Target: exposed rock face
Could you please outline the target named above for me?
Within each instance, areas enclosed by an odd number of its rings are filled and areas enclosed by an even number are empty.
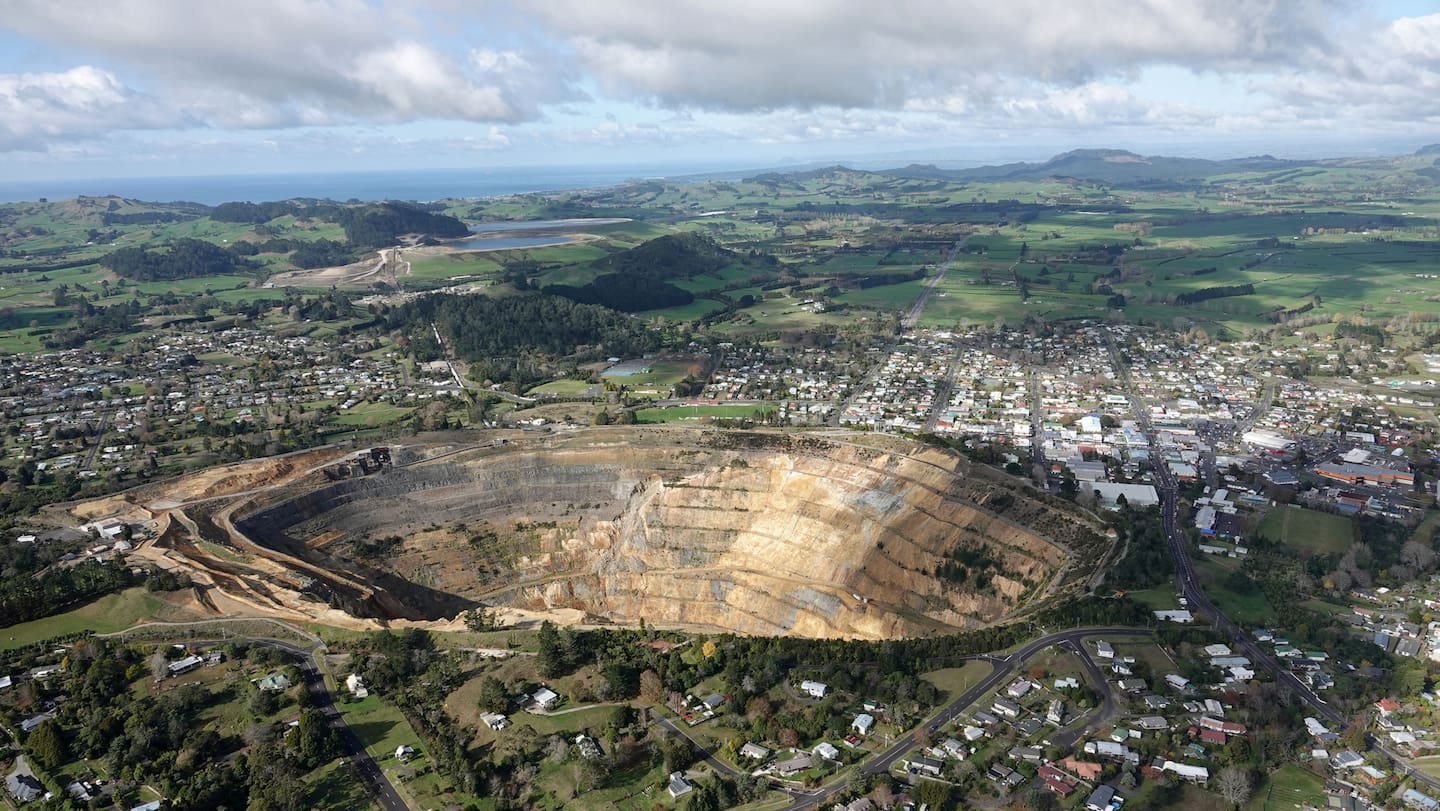
[[[361,575],[376,565],[426,587],[485,602],[533,609],[574,608],[619,621],[721,628],[743,633],[878,638],[919,635],[992,622],[1060,589],[1075,588],[1108,547],[1100,528],[1088,515],[1025,490],[1016,480],[970,468],[952,455],[906,443],[883,449],[860,444],[879,440],[670,430],[602,429],[556,440],[469,451],[364,478],[317,485],[282,501],[273,497],[236,515],[236,526],[257,542],[324,566]],[[368,543],[397,535],[404,539],[379,560],[360,560]]]

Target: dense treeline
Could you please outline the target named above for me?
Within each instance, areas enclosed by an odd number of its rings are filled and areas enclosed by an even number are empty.
[[[1383,347],[1386,343],[1387,337],[1385,331],[1382,327],[1375,325],[1341,322],[1335,326],[1334,334],[1335,338],[1349,338]]]
[[[1208,287],[1180,294],[1176,298],[1177,304],[1187,305],[1218,298],[1251,295],[1255,293],[1253,284],[1246,283],[1237,285]]]
[[[766,271],[777,263],[774,257],[759,254],[743,255],[724,248],[708,237],[700,234],[676,234],[655,238],[630,249],[594,261],[590,266],[605,272],[583,286],[551,285],[545,288],[546,292],[586,304],[596,304],[625,312],[635,312],[685,305],[694,301],[694,294],[669,282],[704,274],[715,273],[737,264],[763,264]]]
[[[631,249],[595,260],[593,267],[615,273],[659,281],[716,272],[740,260],[741,256],[722,247],[713,240],[701,234],[675,234],[662,236],[645,242]]]
[[[582,304],[598,305],[625,312],[637,312],[689,304],[694,301],[694,294],[667,282],[653,280],[633,274],[612,273],[602,275],[583,286],[557,284],[546,286],[543,290],[548,294],[560,296]]]
[[[229,202],[218,205],[210,213],[210,219],[221,222],[246,223],[257,224],[281,217],[300,214],[302,207],[293,201],[275,201],[258,203],[244,202]]]
[[[245,273],[253,270],[254,266],[235,254],[211,243],[191,238],[183,238],[175,241],[164,251],[151,251],[141,248],[122,248],[99,259],[101,265],[124,277],[137,281],[170,281],[194,277]]]
[[[148,211],[126,213],[106,212],[102,214],[101,219],[102,225],[108,226],[119,225],[140,225],[163,224],[192,220],[198,218],[201,214],[188,212],[160,211]]]
[[[0,579],[0,628],[54,614],[133,584],[137,581],[128,568],[117,563],[87,563],[80,565],[53,569],[40,576],[25,573]]]
[[[304,269],[343,265],[354,261],[358,251],[343,243],[326,239],[310,241],[292,238],[272,238],[260,243],[243,241],[234,243],[227,249],[238,256],[250,257],[263,253],[294,253],[290,258],[291,264]]]
[[[448,215],[433,213],[413,206],[397,203],[387,202],[363,207],[340,209],[336,219],[344,229],[348,241],[355,246],[378,248],[396,244],[401,235],[417,233],[439,238],[454,238],[469,235],[468,227],[461,221]]]
[[[925,270],[921,268],[908,272],[904,272],[863,276],[853,280],[852,284],[859,289],[867,289],[880,286],[892,285],[922,279],[925,275]]]
[[[660,338],[635,320],[600,306],[577,303],[562,297],[534,293],[495,299],[477,295],[432,295],[391,310],[386,325],[424,341],[433,320],[459,357],[472,361],[536,352],[552,357],[576,357],[636,356],[658,349]]]
[[[1108,587],[1120,590],[1136,590],[1149,588],[1168,581],[1174,573],[1174,562],[1161,519],[1159,509],[1154,507],[1138,510],[1123,506],[1115,515],[1124,539],[1125,555],[1108,569],[1105,582]]]
[[[288,729],[261,719],[276,712],[284,699],[235,680],[213,691],[195,682],[157,691],[133,691],[132,685],[162,670],[170,657],[164,648],[148,658],[135,646],[91,637],[74,644],[66,654],[66,668],[51,680],[27,684],[25,703],[3,710],[9,727],[36,710],[24,705],[65,697],[50,719],[24,737],[24,746],[36,763],[54,778],[70,779],[57,769],[76,762],[95,762],[112,783],[115,808],[136,805],[140,785],[150,787],[167,797],[167,806],[179,809],[258,809],[293,811],[314,806],[304,774],[339,755],[338,737],[319,710],[305,705],[306,691],[295,693],[301,704],[297,725]],[[241,730],[232,722],[218,729],[212,716],[220,703],[247,700],[250,719]],[[229,658],[248,657],[253,664],[272,665],[279,663],[274,650],[238,643],[229,647]],[[66,808],[100,807],[58,798],[45,807]]]

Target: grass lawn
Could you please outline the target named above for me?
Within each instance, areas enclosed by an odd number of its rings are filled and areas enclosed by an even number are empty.
[[[599,390],[603,388],[598,384],[591,384],[583,380],[569,379],[562,379],[548,382],[535,387],[526,392],[526,396],[534,397],[548,394],[563,397],[573,397],[586,396],[593,390]]]
[[[1274,508],[1265,515],[1257,529],[1258,533],[1287,544],[1319,554],[1343,553],[1349,546],[1354,536],[1354,530],[1351,519],[1291,505]]]
[[[395,707],[384,702],[374,695],[358,701],[337,701],[336,707],[377,763],[389,757],[391,763],[382,764],[382,768],[393,764],[394,751],[403,744],[419,748],[418,737],[411,728],[401,712]]]
[[[0,645],[0,650],[16,649],[42,640],[88,630],[105,633],[122,630],[150,618],[164,606],[163,602],[142,588],[137,587],[103,597],[80,608],[41,619],[15,625],[4,630]]]
[[[636,412],[637,421],[641,423],[664,423],[699,420],[704,417],[717,418],[742,419],[754,417],[757,411],[765,410],[763,406],[749,405],[718,405],[714,406],[679,406],[664,408],[654,408],[642,409]]]
[[[1173,578],[1162,584],[1148,589],[1126,592],[1127,596],[1153,610],[1174,610],[1179,608]]]
[[[344,811],[374,809],[378,807],[365,788],[353,765],[337,759],[329,764],[321,767],[306,776],[305,781],[309,789],[304,807],[320,811]]]
[[[340,412],[327,421],[334,425],[350,427],[373,427],[395,423],[408,417],[415,409],[402,407],[381,401],[372,403],[362,402],[345,411]]]
[[[1295,765],[1287,765],[1270,774],[1269,779],[1260,785],[1245,806],[1246,811],[1273,811],[1277,809],[1295,809],[1307,804],[1316,807],[1323,807],[1325,801],[1324,782],[1322,778]]]
[[[1250,592],[1240,593],[1229,590],[1223,584],[1227,575],[1239,567],[1238,561],[1217,560],[1215,556],[1203,555],[1196,563],[1196,568],[1205,584],[1205,592],[1218,608],[1237,622],[1245,625],[1266,626],[1276,623],[1275,611],[1259,588]]]
[[[1440,777],[1440,755],[1435,756],[1423,757],[1414,759],[1413,764],[1415,768],[1424,773],[1433,777]]]
[[[993,672],[993,666],[987,662],[973,660],[958,668],[947,668],[922,674],[922,678],[930,682],[945,694],[947,700],[952,700]]]

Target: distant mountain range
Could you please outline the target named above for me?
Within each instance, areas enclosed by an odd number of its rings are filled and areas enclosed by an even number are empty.
[[[839,166],[765,173],[753,179],[778,178],[801,180],[842,172],[869,174],[907,179],[992,182],[1015,181],[1070,180],[1133,188],[1181,188],[1205,185],[1218,176],[1269,172],[1271,182],[1294,179],[1327,167],[1360,166],[1374,168],[1384,166],[1410,172],[1431,182],[1440,182],[1440,175],[1430,161],[1416,159],[1440,155],[1440,143],[1420,148],[1412,155],[1344,159],[1296,160],[1277,158],[1269,154],[1233,159],[1214,159],[1156,156],[1145,156],[1121,149],[1079,149],[1066,152],[1042,162],[1018,162],[999,165],[952,169],[917,163],[898,168],[868,171]]]

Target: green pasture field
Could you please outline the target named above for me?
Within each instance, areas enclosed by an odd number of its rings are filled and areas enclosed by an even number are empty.
[[[641,423],[663,423],[697,421],[704,418],[745,419],[756,417],[756,413],[774,409],[755,405],[709,405],[705,406],[681,406],[641,409],[636,412],[637,421]]]
[[[1339,554],[1346,551],[1354,538],[1354,528],[1349,518],[1310,510],[1298,506],[1290,505],[1277,507],[1267,512],[1257,528],[1258,534],[1300,549],[1305,549],[1317,554]]]
[[[923,279],[895,284],[878,286],[865,289],[848,291],[836,296],[835,300],[857,307],[890,311],[903,311],[913,305],[919,297],[926,280]]]
[[[672,321],[694,321],[725,309],[725,305],[718,300],[706,298],[697,298],[692,302],[686,305],[645,311],[641,316],[647,318],[653,318],[657,317]]]
[[[1243,594],[1230,591],[1222,585],[1226,575],[1238,568],[1238,562],[1227,559],[1222,560],[1210,555],[1201,555],[1195,566],[1205,583],[1205,593],[1220,610],[1237,622],[1246,625],[1264,626],[1274,624],[1276,617],[1274,610],[1261,590],[1257,589]]]
[[[0,631],[0,650],[12,650],[43,640],[88,631],[103,633],[123,630],[151,618],[163,608],[163,603],[144,589],[136,587],[103,597],[73,610],[32,621],[13,625]]]
[[[410,266],[410,273],[403,278],[407,282],[429,280],[448,280],[458,277],[470,277],[495,278],[503,271],[503,267],[490,252],[457,252],[459,253],[432,255],[405,254],[403,258]]]
[[[1244,807],[1246,811],[1275,811],[1306,807],[1324,807],[1326,795],[1324,778],[1296,765],[1286,765],[1268,774],[1265,780],[1257,787],[1250,800]]]

